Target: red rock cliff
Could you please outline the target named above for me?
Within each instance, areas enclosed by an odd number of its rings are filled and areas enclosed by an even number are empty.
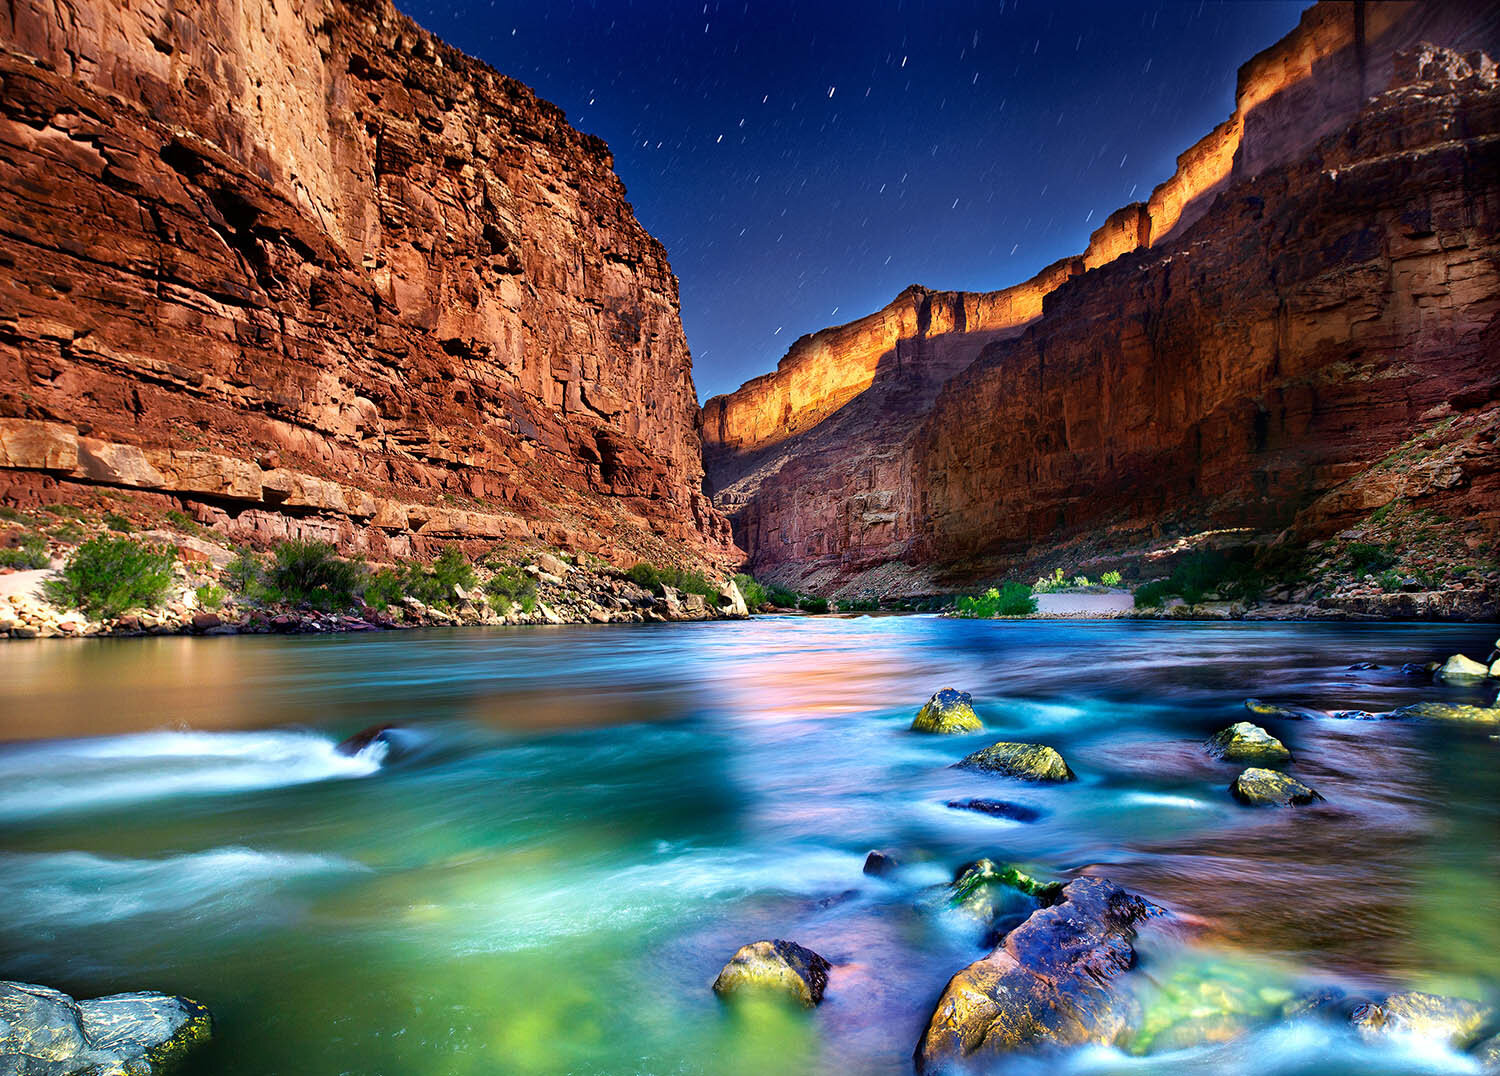
[[[856,330],[872,322],[888,326],[889,312],[799,341],[775,372],[705,406],[708,474],[757,573],[822,591],[900,579],[882,567],[897,560],[958,579],[981,563],[1112,521],[1153,528],[1164,514],[1184,510],[1198,521],[1279,526],[1412,435],[1447,393],[1463,408],[1489,398],[1496,380],[1493,203],[1500,185],[1488,126],[1492,91],[1482,74],[1455,83],[1398,68],[1396,56],[1426,35],[1471,47],[1500,39],[1500,4],[1319,3],[1304,14],[1298,29],[1241,68],[1235,114],[1179,158],[1177,171],[1143,202],[1112,213],[1081,255],[1018,287],[1029,299],[1008,307],[1012,322],[987,321],[988,341],[962,324],[926,345],[948,367],[967,367],[938,392],[904,396],[907,408],[882,406],[886,337]],[[1367,100],[1391,82],[1419,88]],[[1406,212],[1427,213],[1428,224],[1401,224]]]
[[[569,127],[560,111],[521,85],[438,41],[382,0],[17,1],[0,9],[0,493],[14,501],[64,498],[80,482],[170,495],[233,535],[267,538],[296,533],[326,536],[378,555],[404,554],[439,539],[536,540],[631,557],[666,554],[675,546],[720,559],[729,551],[727,526],[702,495],[696,400],[674,278],[661,246],[636,223],[606,145]]]

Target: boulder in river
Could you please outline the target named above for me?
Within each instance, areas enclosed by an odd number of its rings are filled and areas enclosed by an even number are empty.
[[[1208,742],[1208,751],[1215,757],[1226,761],[1258,764],[1283,763],[1291,760],[1291,754],[1280,740],[1272,736],[1263,728],[1247,721],[1240,721],[1216,734]]]
[[[895,872],[899,866],[899,862],[893,855],[873,849],[868,853],[863,868],[863,873],[870,876],[885,877]]]
[[[999,866],[991,859],[983,858],[960,869],[952,883],[953,895],[951,903],[955,905],[964,905],[983,888],[994,885],[1001,885],[1035,898],[1044,904],[1054,901],[1061,895],[1064,887],[1060,882],[1045,882],[1013,865]]]
[[[1389,995],[1382,1004],[1367,1002],[1357,1007],[1351,1017],[1351,1023],[1365,1039],[1379,1039],[1391,1035],[1425,1040],[1462,1050],[1477,1042],[1494,1013],[1490,1007],[1465,999],[1411,991]]]
[[[1462,722],[1476,724],[1500,724],[1500,706],[1489,707],[1466,704],[1455,704],[1436,702],[1422,702],[1398,708],[1384,715],[1389,718]]]
[[[1268,769],[1252,767],[1243,771],[1230,785],[1230,792],[1239,802],[1252,806],[1281,806],[1304,805],[1323,800],[1321,795],[1311,788],[1285,774]]]
[[[1271,703],[1255,698],[1247,698],[1244,704],[1246,709],[1257,716],[1296,720],[1321,718],[1327,716],[1325,712],[1302,706]]]
[[[1451,683],[1474,683],[1489,678],[1489,667],[1462,654],[1454,654],[1437,670],[1436,677],[1443,681]]]
[[[188,999],[156,993],[126,993],[81,1002],[48,987],[16,982],[0,982],[0,1071],[9,1076],[93,1076],[104,1073],[144,1076],[169,1071],[189,1052],[212,1037],[212,1017],[204,1006]]]
[[[983,725],[972,707],[972,696],[968,693],[945,687],[933,695],[917,714],[911,726],[911,731],[938,734],[958,734],[982,731]]]
[[[975,769],[1036,782],[1063,782],[1075,780],[1075,775],[1058,752],[1049,746],[1014,742],[999,742],[965,757],[955,765],[960,768]]]
[[[946,805],[951,809],[967,810],[1024,823],[1037,822],[1042,816],[1043,812],[1025,805],[999,800],[977,798],[972,799],[948,801]]]
[[[339,754],[352,757],[376,744],[382,744],[389,750],[394,744],[395,738],[393,734],[399,732],[400,726],[390,723],[368,727],[338,743],[335,748]]]
[[[759,941],[742,946],[720,972],[713,984],[714,991],[722,997],[746,994],[763,994],[790,998],[809,1008],[821,1003],[825,990],[830,963],[817,953],[793,942],[778,939]]]
[[[1139,1004],[1121,980],[1134,963],[1135,924],[1162,911],[1104,879],[1080,878],[1066,884],[1057,903],[1036,910],[988,956],[957,973],[946,986],[916,1052],[917,1068],[924,1073],[943,1072],[973,1058],[986,1063],[1016,1049],[1112,1043],[1138,1016]]]

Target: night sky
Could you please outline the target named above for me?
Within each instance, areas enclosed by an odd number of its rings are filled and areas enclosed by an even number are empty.
[[[1017,283],[1059,257],[1079,252],[1108,212],[1148,194],[1174,167],[1175,156],[1231,113],[1237,66],[1291,29],[1308,2],[1082,2],[1009,0],[986,3],[767,3],[762,0],[698,3],[561,0],[396,1],[423,26],[562,106],[572,124],[609,142],[639,219],[666,247],[681,284],[682,311],[702,399],[770,370],[797,336],[874,312],[909,284],[983,291]]]

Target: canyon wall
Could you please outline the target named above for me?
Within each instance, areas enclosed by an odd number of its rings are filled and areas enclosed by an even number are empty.
[[[980,574],[1044,541],[1119,522],[1148,533],[1175,511],[1185,522],[1276,528],[1411,435],[1444,393],[1487,398],[1495,379],[1494,340],[1481,334],[1493,318],[1493,249],[1486,210],[1499,186],[1486,132],[1489,87],[1483,70],[1455,81],[1396,61],[1426,36],[1467,48],[1500,44],[1500,4],[1324,3],[1309,8],[1294,32],[1241,67],[1233,116],[1179,157],[1177,169],[1147,200],[1111,213],[1082,253],[1021,286],[1031,301],[1005,308],[1018,321],[986,323],[991,339],[967,332],[967,321],[926,348],[963,373],[934,375],[947,386],[895,408],[880,405],[889,337],[851,332],[871,319],[799,340],[777,371],[705,406],[704,444],[709,480],[756,572],[781,582],[821,590],[940,586]],[[1447,215],[1441,232],[1394,239],[1412,206]],[[1366,388],[1338,392],[1341,446],[1329,453],[1306,441],[1336,434],[1325,423],[1335,381]],[[1326,186],[1330,159],[1380,179]],[[1298,303],[1339,311],[1297,323]],[[1432,86],[1369,99],[1388,84]],[[1402,298],[1412,286],[1433,291],[1419,303]]]
[[[149,0],[125,6],[102,0],[17,0],[0,11],[0,501],[14,504],[66,500],[88,487],[161,498],[242,539],[321,536],[379,557],[426,552],[436,540],[541,542],[594,551],[622,560],[688,554],[719,561],[733,556],[727,525],[703,495],[697,404],[674,278],[662,248],[635,220],[605,144],[568,126],[562,113],[523,86],[438,41],[383,0]]]

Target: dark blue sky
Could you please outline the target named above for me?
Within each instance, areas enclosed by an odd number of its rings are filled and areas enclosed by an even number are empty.
[[[1158,0],[1152,3],[1009,0],[990,3],[832,2],[561,0],[396,1],[422,25],[562,106],[573,125],[608,141],[638,217],[665,245],[681,284],[682,312],[703,399],[770,370],[797,336],[877,310],[910,283],[974,291],[1005,287],[1064,255],[1080,252],[1103,217],[1170,175],[1177,154],[1231,113],[1237,65],[1294,27],[1306,0]]]

